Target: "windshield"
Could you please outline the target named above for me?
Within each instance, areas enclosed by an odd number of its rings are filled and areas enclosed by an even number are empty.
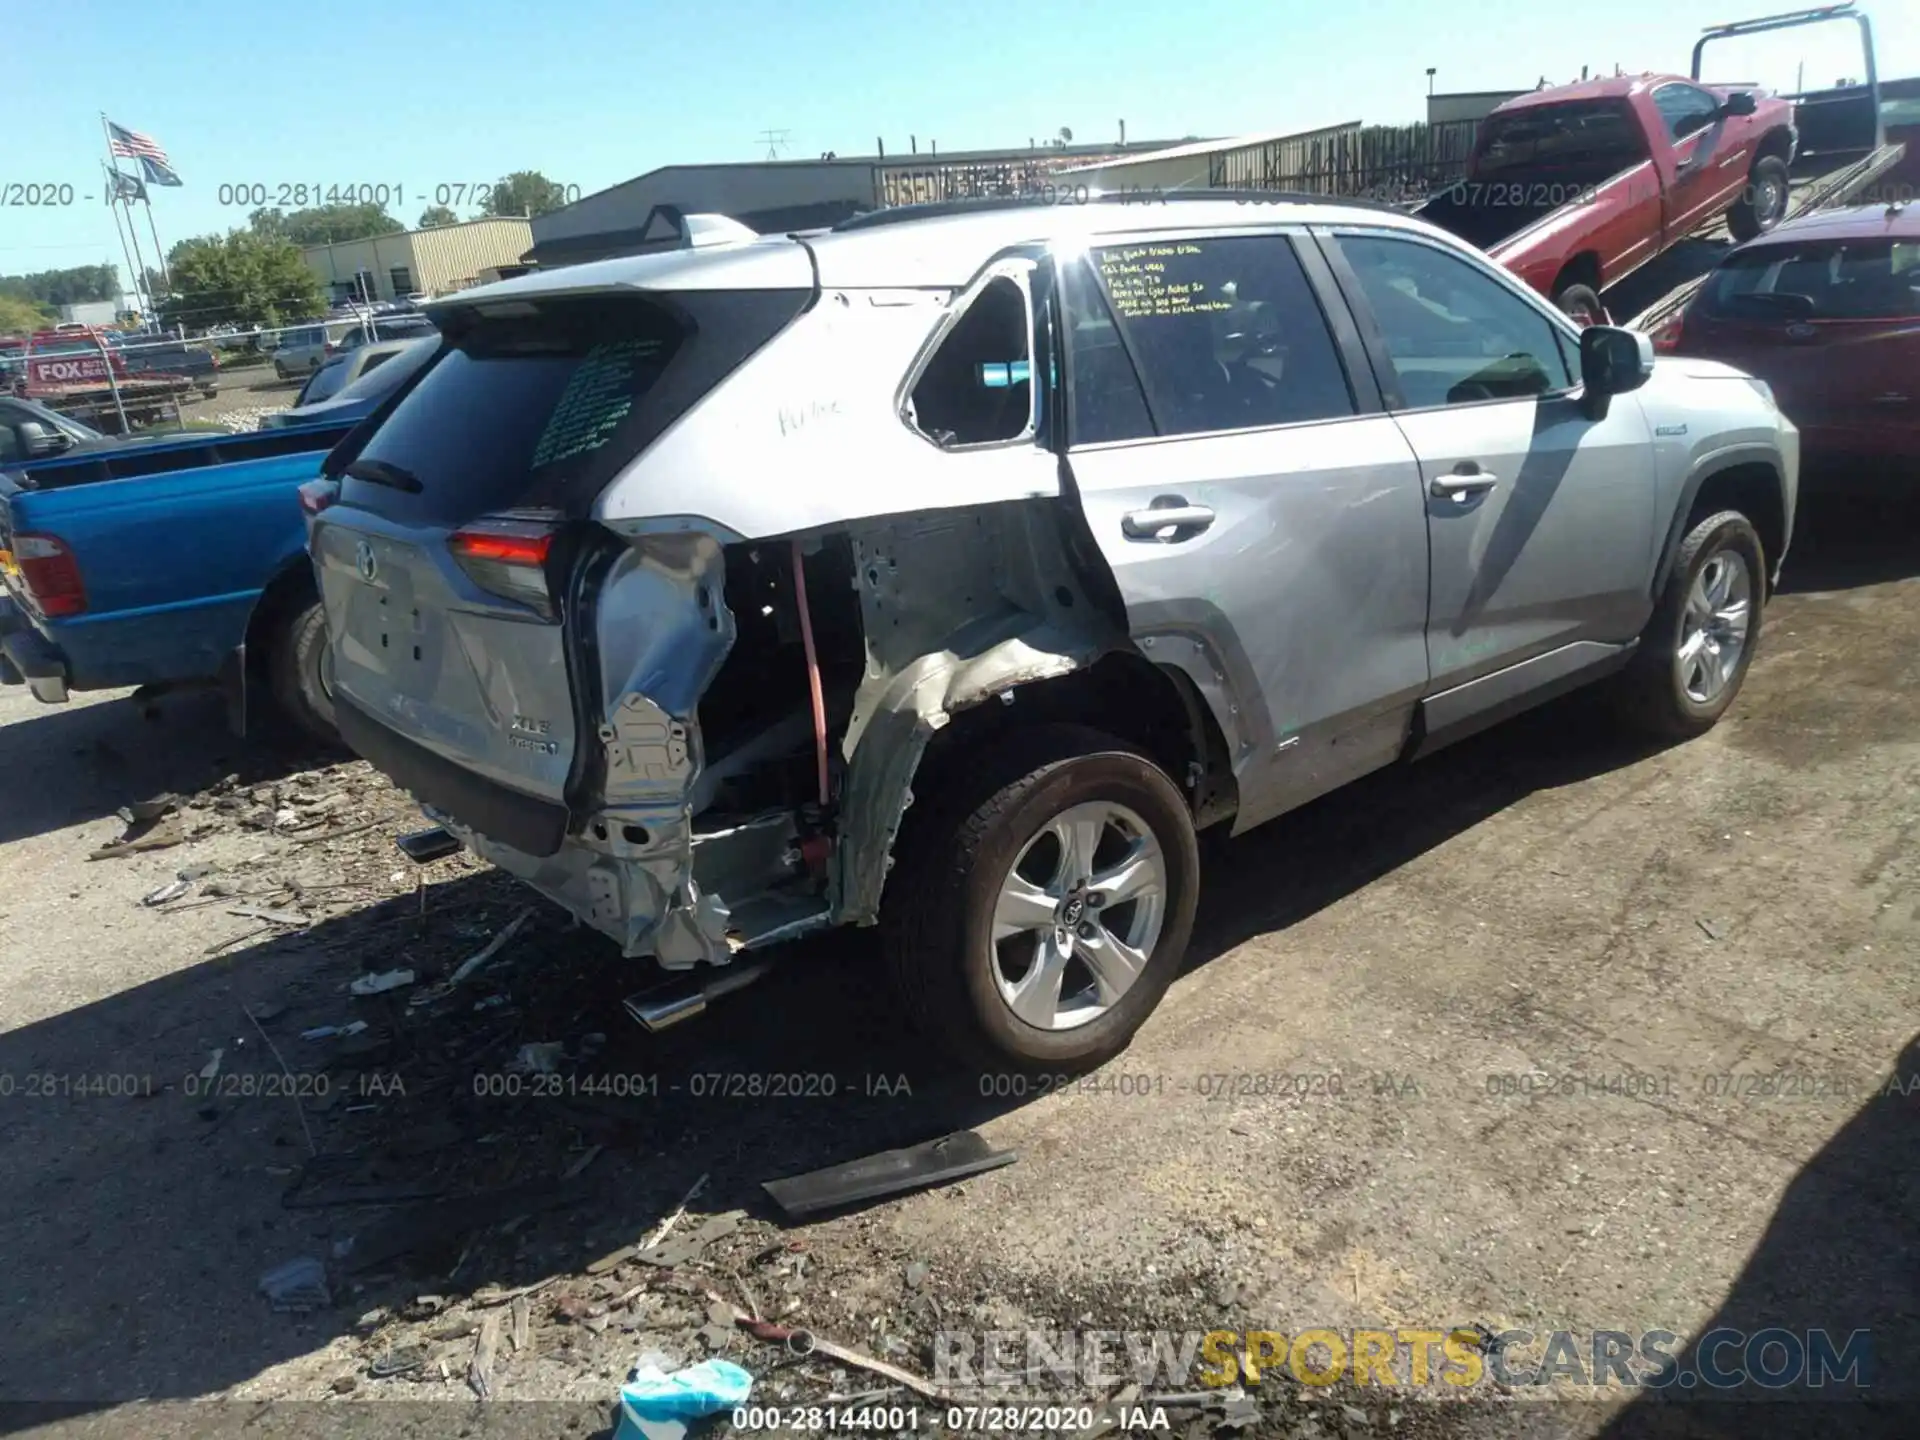
[[[1490,116],[1483,126],[1474,168],[1477,178],[1508,177],[1539,171],[1576,175],[1591,183],[1606,178],[1647,158],[1643,137],[1623,100],[1595,100],[1532,106]]]
[[[1844,320],[1911,319],[1920,314],[1920,241],[1867,239],[1810,241],[1764,245],[1735,254],[1716,271],[1704,287],[1699,303],[1703,314],[1733,319]]]

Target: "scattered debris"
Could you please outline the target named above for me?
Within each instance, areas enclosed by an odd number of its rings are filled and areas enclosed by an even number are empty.
[[[154,907],[166,904],[185,895],[191,888],[191,882],[185,879],[175,879],[146,894],[142,899],[142,904],[149,907]]]
[[[263,924],[213,944],[205,948],[202,953],[209,956],[215,955],[266,934],[274,927]]]
[[[674,1237],[640,1247],[632,1258],[656,1267],[671,1268],[695,1261],[707,1247],[737,1231],[742,1217],[738,1211],[709,1217],[693,1230]]]
[[[293,1099],[296,1111],[310,1155],[318,1155],[318,1149],[306,1118],[304,1107],[300,1105],[298,1098],[298,1087],[294,1082],[292,1073],[271,1037],[266,1032],[252,1011],[243,1005],[242,1009],[278,1064],[287,1083],[286,1093]]]
[[[344,1038],[361,1034],[369,1028],[366,1021],[356,1020],[344,1025],[321,1025],[301,1032],[301,1038],[309,1041],[333,1038]]]
[[[517,914],[485,947],[458,966],[450,977],[450,983],[456,986],[464,982],[490,962],[499,952],[533,917],[535,912],[531,907]]]
[[[156,821],[178,810],[180,804],[179,797],[170,793],[164,793],[149,800],[138,801],[119,808],[116,814],[128,826]]]
[[[667,1375],[651,1365],[636,1369],[631,1380],[621,1387],[620,1420],[613,1440],[663,1440],[668,1435],[685,1434],[684,1422],[673,1429],[673,1424],[732,1410],[748,1400],[754,1381],[751,1374],[739,1366],[721,1359],[709,1359]]]
[[[908,1264],[904,1273],[905,1284],[910,1289],[918,1290],[924,1283],[929,1273],[930,1268],[925,1262],[915,1261]]]
[[[331,1383],[331,1387],[336,1393],[345,1394],[353,1392],[358,1386],[358,1378],[352,1374],[344,1374],[335,1378]]]
[[[731,1312],[736,1327],[760,1340],[785,1346],[790,1354],[798,1356],[817,1354],[869,1371],[910,1389],[928,1399],[942,1402],[946,1397],[931,1381],[886,1361],[821,1338],[804,1329],[755,1319],[709,1290],[708,1299]]]
[[[211,1082],[216,1078],[219,1072],[224,1054],[224,1048],[215,1048],[211,1053],[209,1060],[199,1071],[198,1078],[203,1082]]]
[[[395,969],[379,973],[363,975],[351,982],[348,988],[351,994],[363,997],[372,996],[413,985],[417,979],[413,969]]]
[[[1699,918],[1696,922],[1701,931],[1711,940],[1717,941],[1723,939],[1727,932],[1727,927],[1721,922],[1706,918]]]
[[[531,1298],[524,1294],[515,1296],[510,1303],[510,1341],[515,1355],[523,1353],[530,1347]]]
[[[303,928],[311,923],[310,917],[301,912],[246,905],[230,907],[228,913],[236,917],[260,920],[283,926]]]
[[[1013,1163],[1017,1157],[1015,1151],[994,1151],[978,1133],[964,1130],[918,1146],[888,1151],[794,1177],[762,1183],[765,1190],[789,1217],[795,1218],[917,1188],[965,1178]]]
[[[500,1316],[488,1315],[480,1327],[468,1373],[468,1383],[481,1400],[491,1399],[494,1387],[492,1369],[500,1338]]]
[[[511,1068],[522,1073],[544,1075],[557,1073],[559,1063],[565,1056],[564,1042],[540,1042],[523,1044],[518,1051]]]
[[[295,844],[303,846],[317,844],[358,834],[374,828],[378,821],[369,821],[309,836],[302,836],[294,840]]]
[[[332,1298],[328,1287],[323,1261],[310,1257],[302,1257],[287,1262],[263,1274],[258,1283],[258,1287],[268,1298],[274,1311],[290,1313],[306,1313],[331,1306]]]
[[[412,1346],[390,1351],[376,1359],[369,1365],[368,1376],[373,1379],[385,1379],[411,1373],[423,1368],[429,1357],[424,1347]]]
[[[156,821],[131,823],[123,835],[91,851],[87,858],[91,861],[115,858],[126,855],[179,845],[187,838],[174,817],[167,817]]]
[[[592,1165],[605,1148],[601,1145],[595,1144],[567,1166],[560,1177],[563,1182],[574,1180]]]

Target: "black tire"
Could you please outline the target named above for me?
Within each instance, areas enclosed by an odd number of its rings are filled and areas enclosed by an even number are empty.
[[[1575,283],[1563,287],[1554,294],[1554,304],[1571,318],[1584,325],[1605,323],[1606,311],[1596,291],[1588,285]]]
[[[330,689],[331,660],[328,654],[324,613],[317,598],[291,608],[271,634],[266,662],[272,696],[279,713],[306,737],[332,746],[340,743]]]
[[[1736,242],[1744,243],[1772,230],[1785,218],[1790,191],[1790,174],[1787,162],[1776,156],[1763,156],[1752,164],[1742,197],[1728,213],[1727,222],[1730,234]]]
[[[1121,1051],[1160,1000],[1182,964],[1190,937],[1199,879],[1198,847],[1188,807],[1178,787],[1154,762],[1122,740],[1081,726],[1042,726],[966,757],[956,783],[910,810],[882,913],[882,941],[896,989],[918,1031],[957,1061],[985,1072],[1070,1073],[1093,1068]],[[1016,1016],[997,986],[1003,960],[992,941],[993,916],[1001,885],[1028,843],[1067,807],[1095,801],[1118,803],[1137,816],[1158,843],[1167,885],[1159,935],[1136,979],[1103,1013],[1071,1029],[1043,1029]]]
[[[1633,659],[1616,680],[1615,696],[1623,716],[1637,728],[1667,738],[1693,738],[1712,728],[1737,697],[1760,640],[1767,582],[1766,560],[1760,538],[1750,521],[1738,511],[1724,510],[1700,518],[1687,533]],[[1747,623],[1738,656],[1722,685],[1705,700],[1690,694],[1679,659],[1689,596],[1702,572],[1721,555],[1738,555],[1747,577]]]

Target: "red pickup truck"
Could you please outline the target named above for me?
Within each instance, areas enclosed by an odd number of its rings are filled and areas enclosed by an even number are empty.
[[[1643,75],[1590,81],[1532,92],[1502,104],[1482,123],[1466,176],[1422,206],[1419,214],[1475,244],[1583,323],[1603,320],[1600,292],[1722,214],[1736,240],[1748,240],[1773,228],[1786,214],[1796,138],[1793,105],[1766,92],[1709,85],[1672,75]]]

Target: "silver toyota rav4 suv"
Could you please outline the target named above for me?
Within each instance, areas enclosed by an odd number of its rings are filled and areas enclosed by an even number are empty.
[[[949,1051],[995,1068],[1083,1068],[1121,1050],[1179,971],[1196,909],[1201,828],[1248,829],[1377,768],[1412,758],[1574,686],[1603,679],[1627,717],[1673,737],[1708,730],[1739,691],[1793,522],[1799,439],[1763,384],[1719,363],[1654,357],[1645,337],[1608,326],[1581,330],[1474,249],[1396,210],[1300,197],[1201,197],[1146,204],[932,206],[859,217],[830,231],[761,238],[718,223],[680,249],[525,276],[435,302],[442,352],[332,455],[306,493],[342,734],[459,840],[607,935],[667,986],[718,994],[761,972],[760,949],[825,926],[879,924],[904,1006]]]

